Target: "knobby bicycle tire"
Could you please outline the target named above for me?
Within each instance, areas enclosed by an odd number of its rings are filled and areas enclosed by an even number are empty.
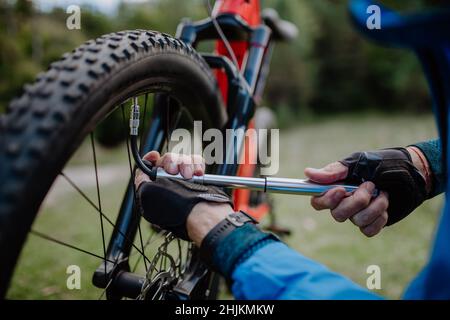
[[[0,298],[5,296],[18,257],[40,205],[56,177],[89,132],[117,106],[126,99],[152,88],[158,88],[182,102],[196,120],[202,120],[204,128],[221,128],[226,120],[226,114],[215,79],[207,64],[192,47],[166,34],[144,30],[132,30],[112,33],[87,42],[52,64],[47,71],[38,75],[34,84],[25,86],[24,93],[10,104],[2,122],[0,154]]]

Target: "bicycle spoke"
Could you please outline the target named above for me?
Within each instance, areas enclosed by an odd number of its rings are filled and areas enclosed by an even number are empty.
[[[107,291],[107,290],[112,283],[113,282],[113,278],[110,278],[110,279],[107,285],[102,292],[98,299],[99,300],[101,300]]]
[[[105,259],[106,259],[106,248],[104,230],[103,219],[103,215],[101,214],[102,210],[100,191],[98,174],[97,161],[95,145],[94,136],[93,132],[90,133],[91,144],[93,156],[95,173],[98,203],[100,223],[101,228],[102,242],[104,255]],[[105,275],[105,280],[106,278],[106,269],[107,271],[106,264],[106,260],[105,261],[104,259]]]
[[[103,290],[101,294],[98,299],[99,300],[103,299],[102,298],[105,294],[109,288],[112,283],[113,283],[114,279],[115,278],[111,277],[110,278],[106,286]],[[118,261],[118,256],[117,256],[114,262],[114,265],[116,265]]]
[[[155,232],[154,230],[148,238],[144,246],[143,251],[145,253],[146,248],[152,243],[157,240],[157,238],[152,240],[153,236],[162,234],[160,233],[162,232]],[[140,255],[134,265],[132,269],[132,272],[135,272],[140,261],[142,257],[142,255]]]
[[[145,139],[146,133],[146,119],[147,109],[148,97],[148,93],[145,94],[144,103],[144,108],[142,126],[141,136],[140,140],[140,144],[141,148],[143,147],[144,137]]]
[[[136,189],[135,187],[134,180],[135,176],[133,173],[133,168],[131,160],[130,148],[129,143],[129,136],[127,130],[126,122],[125,117],[124,104],[121,104],[122,116],[123,122],[126,138],[126,143],[128,160],[131,178],[132,179],[131,183],[133,192],[133,204],[134,204],[132,209],[135,214],[136,214],[136,218],[140,220],[140,216],[136,209],[137,203]],[[141,228],[139,222],[138,224],[138,231],[141,248],[142,252],[144,252],[142,234]],[[148,270],[147,263],[145,259],[144,260],[144,265],[147,273]]]
[[[166,97],[167,108],[166,106],[166,124],[165,128],[166,140],[166,152],[169,152],[169,148],[170,132],[170,97],[168,94]]]
[[[145,260],[149,262],[150,261],[147,256],[146,258],[145,252],[142,251],[135,245],[133,243],[126,234],[125,234],[119,229],[117,227],[110,219],[107,215],[100,211],[98,207],[95,204],[70,178],[63,172],[59,174],[66,179],[65,180],[84,198],[97,212],[102,215],[102,217],[114,228],[112,229],[116,231],[132,244],[132,245],[135,249],[139,253],[143,256]]]
[[[81,248],[75,246],[55,238],[49,236],[45,234],[35,230],[31,229],[30,233],[35,235],[46,240],[56,243],[61,245],[84,253],[100,259],[105,261],[105,263],[108,262],[114,263],[115,262],[106,258]]]

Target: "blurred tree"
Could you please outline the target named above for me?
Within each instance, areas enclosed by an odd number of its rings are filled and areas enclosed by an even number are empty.
[[[346,2],[340,1],[317,0],[309,3],[314,12],[318,31],[313,38],[314,43],[312,52],[304,59],[316,67],[315,74],[310,73],[309,81],[314,81],[314,88],[312,96],[306,103],[314,112],[325,113],[371,109],[391,111],[396,110],[410,110],[414,111],[423,110],[430,105],[425,81],[419,63],[412,53],[402,50],[382,48],[368,42],[353,30],[348,20]],[[408,10],[420,8],[421,1],[413,0],[402,6],[396,2],[396,8],[402,10]],[[384,1],[388,6],[394,1]]]
[[[274,57],[264,103],[274,109],[288,121],[297,121],[299,117],[314,113],[324,114],[371,109],[383,110],[418,111],[429,109],[429,95],[419,63],[413,54],[400,50],[381,48],[369,43],[353,30],[348,18],[346,1],[318,0],[313,1],[263,0],[263,6],[277,8],[281,17],[293,21],[300,28],[300,36],[295,42],[288,44],[278,44],[274,52]],[[0,0],[0,111],[4,109],[8,101],[20,92],[21,86],[32,79],[35,74],[64,53],[71,50],[88,39],[119,30],[140,28],[157,30],[173,34],[182,17],[189,17],[193,20],[204,19],[206,12],[204,0],[150,0],[146,2],[121,2],[115,15],[105,15],[89,6],[82,7],[82,30],[69,30],[65,27],[66,9],[55,9],[50,12],[40,12],[35,10],[30,0]],[[415,0],[405,1],[385,0],[381,2],[402,11],[418,11],[426,7],[449,3],[444,0]]]
[[[28,0],[16,0],[14,7],[16,13],[23,17],[27,17],[28,18],[32,16],[33,12],[33,5],[32,1]]]

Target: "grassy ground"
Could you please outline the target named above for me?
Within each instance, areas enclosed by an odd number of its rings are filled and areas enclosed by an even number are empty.
[[[363,286],[367,278],[366,270],[369,265],[375,264],[381,266],[382,288],[379,293],[391,298],[399,298],[404,288],[425,263],[435,224],[442,201],[441,196],[426,203],[400,224],[387,228],[378,237],[367,239],[350,223],[339,224],[333,221],[327,212],[316,213],[309,205],[309,199],[305,197],[274,195],[275,208],[281,224],[290,227],[294,234],[285,240],[297,250],[325,264],[335,271],[342,273]],[[320,166],[345,156],[352,151],[402,145],[436,136],[434,124],[430,116],[413,117],[373,115],[355,118],[342,117],[309,124],[296,129],[282,130],[280,134],[280,177],[301,177],[304,166]],[[30,234],[9,293],[9,298],[40,299],[74,299],[97,298],[102,292],[91,285],[92,273],[100,263],[99,259],[53,244]],[[46,202],[33,228],[102,255],[102,248],[98,214],[74,192],[61,192],[64,182],[59,182]],[[112,218],[121,199],[126,182],[121,177],[127,169],[126,165],[117,167],[115,172],[105,171],[99,176],[104,185],[101,196],[104,212]],[[66,267],[75,264],[81,267],[82,290],[67,290],[66,285]],[[108,164],[119,162],[126,159],[126,152],[122,151],[101,151],[100,157]],[[82,152],[72,164],[78,166],[82,163],[79,159],[89,157]],[[96,200],[95,190],[87,186],[88,195]],[[105,226],[107,235],[111,232],[111,226]],[[68,169],[74,179],[79,175]],[[143,226],[144,233],[148,234],[148,228]]]

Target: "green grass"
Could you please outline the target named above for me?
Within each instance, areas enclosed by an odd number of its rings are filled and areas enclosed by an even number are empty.
[[[291,228],[294,234],[286,239],[289,245],[304,254],[323,263],[332,269],[345,275],[365,287],[367,277],[366,268],[373,264],[381,266],[382,288],[379,293],[390,298],[399,298],[404,288],[425,263],[442,200],[441,196],[427,202],[401,223],[385,229],[379,236],[367,239],[350,223],[339,224],[332,219],[328,212],[317,213],[309,206],[309,198],[283,195],[274,195],[275,208],[280,224]],[[280,131],[280,177],[302,177],[304,166],[320,166],[343,157],[354,151],[404,145],[436,136],[433,119],[426,115],[418,117],[369,115],[364,117],[327,119],[323,122],[307,124],[299,128]],[[23,251],[8,297],[19,299],[97,299],[102,291],[90,285],[93,272],[99,265],[100,260],[30,235]],[[67,192],[48,200],[43,206],[33,228],[101,255],[102,247],[98,215],[77,193]],[[126,182],[105,184],[101,195],[105,213],[114,220],[116,209],[120,203]],[[66,267],[73,264],[80,266],[82,273],[82,290],[67,290],[66,285]],[[126,161],[126,152],[122,149],[109,151],[99,149],[101,162],[109,164]],[[90,156],[82,149],[71,163],[76,166],[84,163]],[[87,191],[91,199],[96,199],[95,189],[89,187]],[[142,225],[145,236],[149,233],[148,226]],[[112,228],[105,224],[108,239]]]

